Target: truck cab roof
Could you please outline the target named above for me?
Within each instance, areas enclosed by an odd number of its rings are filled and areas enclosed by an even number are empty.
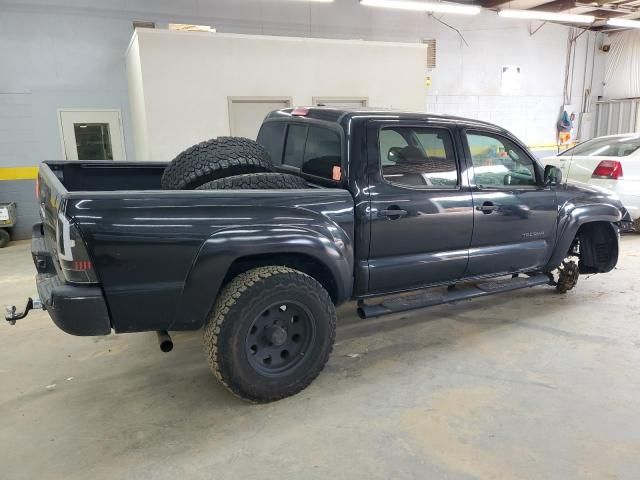
[[[387,119],[442,123],[450,123],[470,127],[480,127],[508,134],[506,130],[494,124],[474,119],[442,114],[393,109],[366,107],[355,108],[323,106],[302,106],[277,110],[269,113],[264,121],[290,118],[292,117],[307,118],[329,122],[342,123],[355,117],[371,119]]]

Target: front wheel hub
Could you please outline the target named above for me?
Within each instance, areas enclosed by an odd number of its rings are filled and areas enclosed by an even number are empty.
[[[561,293],[565,293],[574,288],[578,281],[579,277],[579,266],[574,260],[565,260],[558,269],[558,278],[556,286],[557,291]]]

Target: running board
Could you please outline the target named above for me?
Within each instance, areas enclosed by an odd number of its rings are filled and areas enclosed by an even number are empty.
[[[550,284],[550,278],[545,274],[536,274],[528,277],[520,276],[503,279],[496,279],[453,287],[444,292],[431,289],[415,294],[395,297],[376,304],[368,304],[363,301],[359,302],[357,311],[360,318],[369,318],[443,304],[451,303],[483,296],[546,284]]]

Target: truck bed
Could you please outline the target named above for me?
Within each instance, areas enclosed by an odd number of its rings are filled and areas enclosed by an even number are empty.
[[[68,192],[85,191],[147,190],[160,190],[160,180],[168,162],[127,162],[105,161],[88,161],[66,162],[47,161],[46,164],[57,177]]]
[[[96,271],[108,308],[113,329],[118,332],[199,329],[209,312],[218,289],[230,267],[242,257],[256,257],[273,251],[312,258],[324,255],[330,256],[335,276],[343,280],[337,287],[339,299],[349,298],[353,284],[354,201],[349,191],[340,189],[316,188],[290,190],[204,190],[174,191],[160,190],[160,178],[166,164],[145,162],[44,162],[40,170],[39,187],[43,234],[47,247],[55,255],[56,231],[61,213],[78,227]]]

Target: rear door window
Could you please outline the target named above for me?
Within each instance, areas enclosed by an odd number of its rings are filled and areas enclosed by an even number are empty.
[[[447,130],[439,128],[400,126],[381,128],[379,136],[380,161],[384,180],[397,185],[425,188],[444,189],[456,188],[459,184],[459,177],[456,159],[451,135]]]

